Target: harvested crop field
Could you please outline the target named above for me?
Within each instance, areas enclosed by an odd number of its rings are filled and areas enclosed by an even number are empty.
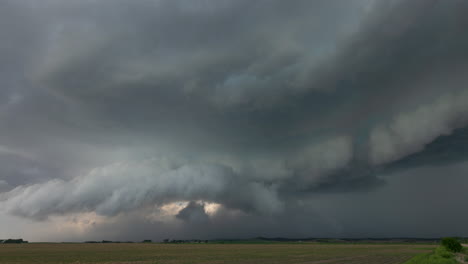
[[[0,245],[0,263],[4,264],[15,263],[27,264],[32,263],[48,263],[52,264],[61,263],[95,263],[108,264],[112,263],[127,264],[187,264],[191,263],[216,264],[256,264],[267,263],[272,264],[276,263],[286,264],[290,263],[313,264],[325,263],[330,264],[400,264],[418,254],[431,251],[434,246],[426,245],[378,245],[358,244],[354,245],[344,244],[319,244],[305,243],[283,244],[136,244],[122,244],[34,244]]]

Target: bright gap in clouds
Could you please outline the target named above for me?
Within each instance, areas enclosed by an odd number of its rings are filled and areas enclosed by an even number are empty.
[[[163,216],[175,216],[181,211],[189,205],[190,201],[176,201],[178,202],[173,202],[162,205],[159,209],[160,209],[160,215]],[[206,202],[202,200],[197,200],[199,201],[195,201],[195,203],[202,207],[207,215],[211,216],[215,215],[222,205],[218,203],[210,202]]]

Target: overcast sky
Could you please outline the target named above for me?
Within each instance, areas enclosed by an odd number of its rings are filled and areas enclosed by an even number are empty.
[[[467,236],[468,160],[468,0],[137,0],[90,0],[76,1],[54,0],[0,0],[0,238],[20,237],[33,241],[62,241],[107,240],[247,238],[259,236],[282,237],[407,237]]]

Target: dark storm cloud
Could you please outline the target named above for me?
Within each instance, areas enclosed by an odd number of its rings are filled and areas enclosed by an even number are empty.
[[[68,96],[100,100],[109,96],[122,97],[129,93],[138,96],[134,90],[155,95],[154,99],[163,101],[166,97],[186,95],[198,100],[207,101],[225,106],[242,104],[253,105],[274,101],[285,92],[292,93],[295,85],[304,90],[304,84],[299,82],[301,71],[310,59],[330,52],[344,27],[327,14],[341,15],[344,21],[355,21],[361,6],[355,5],[366,1],[351,1],[347,3],[337,3],[297,1],[291,5],[277,1],[252,3],[247,1],[221,2],[192,3],[180,1],[140,2],[129,6],[125,4],[115,5],[112,11],[100,9],[92,15],[86,13],[76,19],[86,19],[88,24],[65,23],[56,34],[56,49],[51,52],[38,73],[38,78],[54,89]],[[77,49],[69,49],[78,43],[74,41],[80,39]],[[324,25],[331,29],[324,31]]]
[[[40,220],[77,214],[95,213],[119,223],[98,225],[103,234],[108,226],[131,225],[130,215],[138,214],[146,224],[156,225],[147,218],[154,214],[164,216],[163,207],[174,202],[188,202],[187,207],[175,213],[168,224],[176,234],[192,234],[187,226],[208,232],[205,237],[230,234],[220,231],[235,222],[237,235],[255,234],[251,228],[241,229],[243,223],[260,228],[265,236],[272,234],[301,236],[299,231],[314,232],[307,225],[323,208],[305,209],[323,198],[324,205],[333,203],[334,197],[379,196],[379,190],[387,188],[384,183],[410,169],[418,178],[422,166],[449,166],[465,160],[465,128],[468,124],[468,107],[466,34],[468,3],[460,0],[438,1],[377,1],[365,0],[343,1],[136,1],[86,1],[78,3],[46,1],[41,4],[25,1],[2,1],[0,31],[7,41],[0,44],[0,81],[2,85],[0,104],[0,170],[1,209],[9,214]],[[324,234],[357,234],[343,215],[321,215],[314,224],[329,228]],[[221,208],[217,214],[208,214],[208,204],[217,204]],[[291,217],[295,219],[295,227],[285,225]],[[370,209],[374,206],[371,198],[365,206]],[[260,222],[273,221],[262,229]]]
[[[205,211],[204,205],[202,204],[198,204],[192,201],[189,204],[176,215],[176,218],[180,219],[184,221],[193,222],[204,222],[209,221],[209,217]]]
[[[461,162],[466,160],[468,155],[468,132],[466,126],[465,128],[457,129],[450,135],[442,136],[425,146],[424,150],[408,156],[400,160],[389,165],[386,169],[393,170],[397,170],[403,168],[409,168],[423,166],[429,164],[433,166],[446,165],[455,162]]]

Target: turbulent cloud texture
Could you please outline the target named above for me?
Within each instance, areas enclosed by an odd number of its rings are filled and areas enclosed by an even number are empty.
[[[467,150],[468,103],[468,38],[466,34],[468,2],[463,0],[365,0],[331,1],[234,0],[62,1],[5,0],[0,3],[0,99],[0,223],[15,226],[0,236],[22,236],[36,240],[140,239],[245,237],[264,236],[428,236],[449,234],[468,235],[444,224],[442,219],[421,226],[418,222],[433,214],[420,211],[428,205],[424,199],[411,199],[407,186],[412,186],[412,192],[433,201],[438,188],[456,189],[465,183]],[[467,221],[468,214],[439,202],[434,209],[458,215],[459,221]],[[380,218],[376,214],[393,219],[401,212],[412,218],[401,224]],[[446,198],[451,201],[467,199],[466,195]]]

